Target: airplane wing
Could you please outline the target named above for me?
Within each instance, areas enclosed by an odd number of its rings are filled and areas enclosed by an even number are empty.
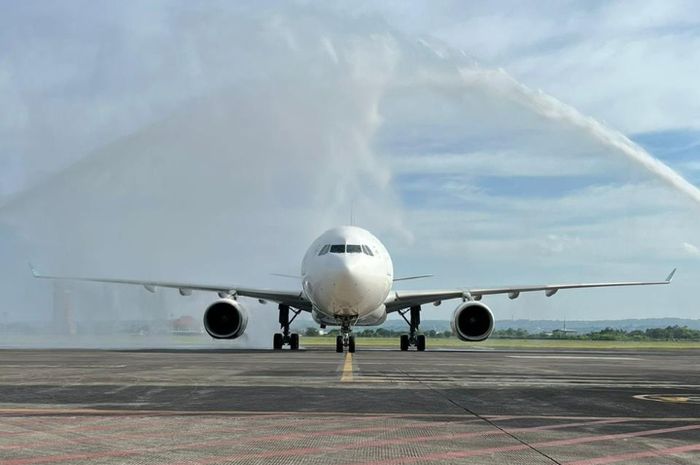
[[[182,296],[190,295],[194,291],[208,291],[218,293],[220,297],[233,296],[240,296],[253,298],[263,301],[270,301],[280,303],[301,310],[311,312],[312,304],[304,295],[302,291],[287,291],[249,288],[232,285],[215,285],[191,283],[141,280],[80,277],[58,276],[40,274],[30,263],[31,270],[34,277],[42,279],[63,280],[119,284],[134,285],[140,285],[150,292],[154,292],[157,287],[178,289]]]
[[[459,298],[467,300],[479,300],[485,295],[508,294],[509,298],[514,299],[524,292],[544,291],[546,296],[551,297],[562,289],[572,289],[591,288],[660,285],[669,285],[677,269],[675,269],[662,281],[630,282],[613,282],[570,284],[556,284],[529,286],[518,286],[486,288],[440,290],[410,291],[392,291],[385,302],[387,312],[390,313],[414,306],[431,303],[438,304],[442,301]]]

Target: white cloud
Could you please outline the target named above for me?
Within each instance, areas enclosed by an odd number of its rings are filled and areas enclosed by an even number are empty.
[[[689,256],[696,257],[696,258],[700,257],[700,249],[696,246],[692,244],[687,242],[683,242],[683,247]]]
[[[453,174],[457,173],[478,176],[497,176],[501,177],[518,176],[544,177],[579,176],[601,173],[601,163],[597,158],[573,160],[567,153],[559,157],[555,157],[550,154],[535,153],[527,147],[522,147],[520,151],[515,150],[488,152],[481,151],[457,154],[453,153],[437,154],[403,155],[392,160],[394,174],[410,173],[431,174]]]

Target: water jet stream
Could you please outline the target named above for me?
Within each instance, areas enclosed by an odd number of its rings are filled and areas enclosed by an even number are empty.
[[[673,188],[700,204],[700,189],[688,181],[679,173],[652,155],[620,132],[606,126],[594,118],[584,115],[575,108],[539,90],[534,90],[521,83],[501,69],[495,70],[486,70],[479,68],[461,68],[460,73],[466,85],[484,87],[531,109],[536,113],[548,119],[562,121],[579,128],[595,139],[636,163]]]

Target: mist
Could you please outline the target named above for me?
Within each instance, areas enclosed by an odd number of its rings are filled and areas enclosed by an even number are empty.
[[[33,186],[10,199],[2,210],[3,223],[25,247],[10,252],[11,266],[2,271],[36,291],[18,295],[9,288],[5,294],[13,297],[5,320],[51,320],[52,283],[27,283],[27,262],[31,260],[42,271],[76,276],[121,276],[202,283],[218,283],[295,288],[299,283],[269,276],[272,272],[297,274],[302,255],[311,240],[330,226],[349,221],[351,204],[366,224],[388,233],[404,234],[392,193],[388,189],[389,172],[373,155],[369,143],[379,123],[378,103],[396,60],[391,37],[371,34],[334,35],[335,46],[323,38],[335,28],[321,15],[293,15],[291,23],[276,14],[241,18],[235,14],[202,13],[196,22],[190,19],[191,11],[184,11],[169,24],[177,41],[167,47],[187,49],[199,68],[197,82],[203,90],[157,120],[86,155],[83,159],[51,176],[40,176]],[[202,311],[214,296],[200,295],[193,299],[174,299],[166,290],[166,299],[156,302],[142,290],[115,290],[119,298],[89,298],[87,289],[96,285],[68,284],[77,319],[124,319],[165,321],[186,312],[200,321]],[[273,308],[266,312],[256,303],[246,302],[252,316],[246,336],[233,344],[269,345]],[[166,81],[178,68],[161,70],[154,83]],[[255,44],[255,62],[247,63],[249,42]],[[230,76],[212,80],[222,66]],[[157,56],[161,50],[148,51],[147,56]]]
[[[594,258],[585,265],[599,269],[591,250],[609,230],[592,233],[589,242],[564,237],[548,218],[534,224],[532,205],[485,196],[474,173],[511,177],[511,168],[495,174],[497,166],[517,166],[553,176],[600,173],[652,193],[659,209],[682,211],[686,207],[665,189],[659,196],[646,175],[630,175],[630,166],[640,167],[697,202],[698,189],[621,134],[544,94],[532,90],[500,71],[484,69],[470,57],[394,31],[384,19],[306,6],[255,8],[210,4],[210,9],[175,3],[147,13],[135,3],[112,15],[88,7],[77,33],[58,28],[48,32],[44,52],[71,61],[62,82],[19,84],[22,74],[38,71],[22,61],[9,88],[19,116],[3,126],[8,137],[3,148],[13,172],[2,176],[0,227],[2,318],[5,345],[170,346],[183,344],[183,336],[172,335],[173,320],[191,315],[201,333],[201,312],[216,296],[200,292],[188,298],[162,288],[154,295],[139,287],[36,281],[28,272],[29,260],[45,273],[297,289],[299,284],[270,273],[296,274],[307,245],[328,227],[349,223],[351,207],[358,224],[375,232],[396,254],[397,274],[437,273],[443,281],[424,284],[433,287],[511,279],[521,270],[571,269],[583,255]],[[218,347],[268,347],[277,328],[275,306],[242,299],[251,316],[247,332],[240,340],[221,342],[196,333],[185,344]],[[635,272],[653,267],[637,257],[647,254],[647,242],[619,238],[635,244],[625,251],[641,263],[619,260]],[[650,208],[633,193],[622,192],[619,208]],[[696,224],[680,222],[672,243],[684,244]],[[517,255],[538,254],[546,259],[504,268]],[[54,39],[81,34],[81,45]],[[494,222],[489,213],[509,218],[510,226]],[[96,18],[106,27],[96,30],[85,24]],[[504,231],[525,237],[529,244],[504,236]],[[465,269],[466,258],[480,266]],[[571,312],[574,304],[563,299],[563,306]]]

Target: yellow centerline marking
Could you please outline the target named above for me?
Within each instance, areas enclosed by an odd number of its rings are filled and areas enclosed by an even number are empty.
[[[352,361],[353,357],[351,352],[346,352],[340,382],[353,382],[353,365]]]

